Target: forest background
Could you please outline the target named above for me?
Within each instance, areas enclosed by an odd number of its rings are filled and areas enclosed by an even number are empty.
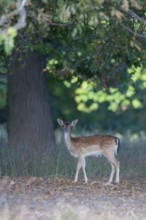
[[[35,0],[27,1],[0,0],[0,27],[0,59],[0,120],[1,126],[0,167],[1,175],[21,175],[40,176],[57,175],[72,176],[74,172],[74,161],[70,157],[64,145],[62,134],[56,120],[58,117],[68,121],[78,118],[79,122],[74,134],[78,136],[98,133],[117,134],[121,139],[121,149],[120,158],[123,162],[122,171],[126,177],[144,176],[146,164],[144,156],[146,151],[145,143],[146,120],[146,2],[138,0],[109,1],[103,0],[82,1],[45,0],[39,1]],[[98,170],[93,171],[96,162],[92,158],[87,169],[92,170],[91,176],[104,175],[106,163],[99,158]]]

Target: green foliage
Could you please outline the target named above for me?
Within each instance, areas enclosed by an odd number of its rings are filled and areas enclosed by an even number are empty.
[[[6,79],[0,79],[0,109],[2,109],[6,107],[7,103],[7,84]]]
[[[141,93],[141,90],[146,90],[146,69],[143,69],[142,66],[138,67],[132,66],[128,71],[131,77],[131,84],[129,84],[127,88],[124,93],[124,95],[120,89],[118,88],[114,88],[110,87],[107,91],[105,88],[101,89],[98,92],[98,88],[96,88],[96,84],[90,81],[84,81],[81,85],[80,87],[75,90],[75,99],[78,105],[78,110],[88,112],[98,109],[101,103],[106,102],[108,102],[108,109],[114,111],[120,110],[124,111],[128,109],[131,105],[136,109],[138,108],[142,108],[143,104],[146,104],[142,102],[144,100],[139,100],[140,97],[137,97],[137,93]]]
[[[56,77],[60,77],[64,78],[72,75],[70,70],[74,70],[74,75],[78,75],[80,79],[90,78],[97,81],[97,83],[100,81],[101,86],[107,87],[114,86],[119,86],[119,83],[124,84],[126,78],[128,80],[129,75],[127,71],[129,67],[133,64],[138,65],[145,62],[144,56],[145,50],[141,47],[142,45],[134,36],[127,31],[124,30],[119,21],[111,17],[107,16],[101,16],[100,11],[105,11],[102,13],[108,13],[108,9],[112,6],[112,4],[107,6],[106,11],[102,8],[102,4],[98,8],[99,12],[95,15],[100,17],[98,17],[98,26],[94,28],[87,24],[85,19],[81,24],[77,11],[79,11],[81,15],[83,10],[85,10],[87,6],[82,8],[74,11],[72,8],[79,6],[73,3],[72,2],[72,6],[66,7],[64,5],[64,9],[68,13],[73,11],[77,14],[74,19],[70,14],[70,20],[75,23],[70,23],[61,27],[55,27],[51,28],[56,38],[54,39],[49,34],[50,49],[51,55],[50,53],[51,58],[57,60],[58,64],[54,69],[54,74],[56,74]],[[129,25],[133,26],[133,21],[129,21]],[[90,5],[88,5],[89,9],[93,9]],[[88,13],[84,15],[86,15],[88,19]]]
[[[5,54],[1,52],[0,67],[0,110],[5,108],[7,104],[7,81],[6,76],[5,76],[7,72],[7,68],[6,63]]]
[[[16,29],[12,27],[15,19],[13,16],[11,18],[10,13],[14,10],[16,6],[16,2],[13,0],[9,0],[3,1],[5,0],[0,0],[0,46],[3,47],[4,51],[5,51],[6,55],[10,55],[12,51],[14,48],[14,42],[17,35],[17,33]],[[19,2],[18,0],[17,3]]]
[[[146,43],[145,38],[140,37],[145,35],[146,31],[145,23],[143,19],[145,15],[145,5],[143,1],[130,0],[116,1],[104,1],[100,0],[86,1],[81,0],[77,1],[66,0],[68,1],[59,0],[55,1],[51,0],[46,0],[40,1],[32,0],[27,3],[27,27],[17,34],[16,49],[27,52],[34,50],[39,52],[47,56],[47,61],[45,69],[48,73],[50,81],[53,81],[53,86],[56,88],[58,81],[62,81],[63,86],[59,89],[52,88],[54,92],[53,97],[58,93],[63,94],[66,88],[68,93],[72,93],[71,97],[73,109],[78,108],[75,112],[83,111],[87,113],[92,111],[94,112],[104,105],[111,111],[118,112],[116,113],[127,111],[132,108],[137,110],[145,107],[145,81],[144,77],[146,68]],[[14,46],[14,40],[17,33],[11,29],[9,35],[1,40],[7,54],[11,51]],[[67,115],[71,116],[71,110],[63,110]],[[130,11],[136,14],[140,19],[130,15]],[[68,106],[64,99],[59,97],[64,105]],[[7,10],[10,11],[11,7],[7,5]],[[57,107],[57,103],[53,105]]]
[[[8,28],[7,32],[0,35],[0,45],[3,45],[4,47],[4,52],[5,50],[6,55],[10,55],[14,47],[14,42],[15,38],[17,35],[17,33],[15,29],[10,27],[11,28]]]
[[[136,20],[131,19],[127,20],[127,16],[124,12],[133,6],[136,10],[141,8],[137,1],[129,2],[124,0],[122,7],[125,7],[125,11],[121,13],[114,8],[116,7],[115,0],[104,8],[104,3],[96,5],[95,9],[98,22],[98,27],[96,22],[87,22],[90,18],[90,13],[88,14],[86,10],[88,7],[94,15],[93,7],[95,2],[94,1],[92,7],[86,3],[81,10],[78,4],[73,3],[68,6],[64,6],[63,15],[65,18],[64,22],[69,22],[74,21],[76,25],[69,27],[69,33],[67,27],[58,32],[63,35],[61,39],[56,35],[57,39],[57,51],[52,55],[52,59],[57,61],[53,64],[47,63],[47,70],[52,76],[64,80],[64,84],[69,88],[71,88],[73,76],[77,81],[77,87],[74,93],[77,104],[78,110],[88,112],[97,110],[103,102],[108,103],[108,109],[114,111],[124,111],[132,107],[136,109],[143,107],[143,99],[138,94],[146,89],[142,86],[145,84],[145,80],[133,81],[134,77],[139,73],[141,78],[145,73],[146,66],[145,57],[146,51],[144,46],[146,42],[141,40],[130,33],[121,26],[121,22],[126,23],[132,29],[134,24],[137,30],[137,26],[141,27],[141,24]],[[111,12],[112,16],[108,15],[112,5],[114,6]],[[83,21],[81,15],[84,10],[85,15]],[[145,32],[145,28],[140,30]],[[62,39],[66,39],[65,43]],[[144,14],[144,11],[139,12]],[[80,17],[78,13],[80,11]],[[66,47],[66,43],[69,45]]]

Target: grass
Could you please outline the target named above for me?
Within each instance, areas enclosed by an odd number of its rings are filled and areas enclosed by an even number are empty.
[[[22,153],[22,147],[20,152],[13,152],[8,148],[6,136],[0,139],[0,171],[1,175],[14,176],[39,176],[43,177],[54,176],[61,176],[71,178],[73,179],[75,173],[76,163],[76,159],[71,156],[67,150],[66,146],[65,146],[61,130],[56,130],[56,140],[58,147],[58,151],[56,159],[51,161],[49,158],[49,155],[45,154],[41,158],[39,152],[32,152],[31,157],[29,157],[27,152],[25,149]],[[146,138],[144,134],[140,135],[131,135],[127,134],[127,135],[122,136],[121,141],[120,151],[118,155],[121,165],[121,178],[132,178],[134,179],[145,176],[146,162],[145,158],[146,152]],[[104,178],[108,179],[110,172],[110,167],[108,163],[105,158],[101,157],[88,157],[87,160],[87,173],[89,180],[98,180]],[[79,179],[84,177],[81,171],[80,173]],[[82,134],[89,135],[85,130]]]

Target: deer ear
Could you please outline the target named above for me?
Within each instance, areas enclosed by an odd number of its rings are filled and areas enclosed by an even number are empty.
[[[75,126],[77,124],[78,120],[77,118],[75,121],[74,119],[71,123],[71,126]]]
[[[58,124],[61,126],[65,125],[64,124],[64,123],[61,119],[57,119]]]

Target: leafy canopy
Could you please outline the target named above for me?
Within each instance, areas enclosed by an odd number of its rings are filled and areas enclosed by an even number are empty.
[[[135,108],[141,108],[143,104],[138,95],[141,90],[145,90],[145,81],[144,77],[146,70],[146,20],[145,22],[146,9],[144,1],[128,0],[111,1],[103,0],[80,0],[76,1],[66,0],[67,1],[59,0],[45,0],[39,1],[35,0],[27,1],[26,7],[27,15],[27,27],[18,33],[16,47],[24,51],[36,50],[48,56],[46,70],[50,77],[56,80],[62,80],[68,87],[76,83],[77,87],[74,92],[75,99],[79,110],[88,112],[97,109],[100,103],[105,102],[109,102],[109,109],[113,111],[117,111],[117,109],[125,110],[131,105]],[[10,29],[11,23],[10,21],[6,36],[8,39],[5,43],[5,50],[8,54],[14,46],[14,39],[16,35],[15,29]],[[6,5],[5,13],[10,10],[15,6],[14,1],[10,1],[6,2],[2,1],[2,6]],[[0,40],[2,45],[4,40]]]

